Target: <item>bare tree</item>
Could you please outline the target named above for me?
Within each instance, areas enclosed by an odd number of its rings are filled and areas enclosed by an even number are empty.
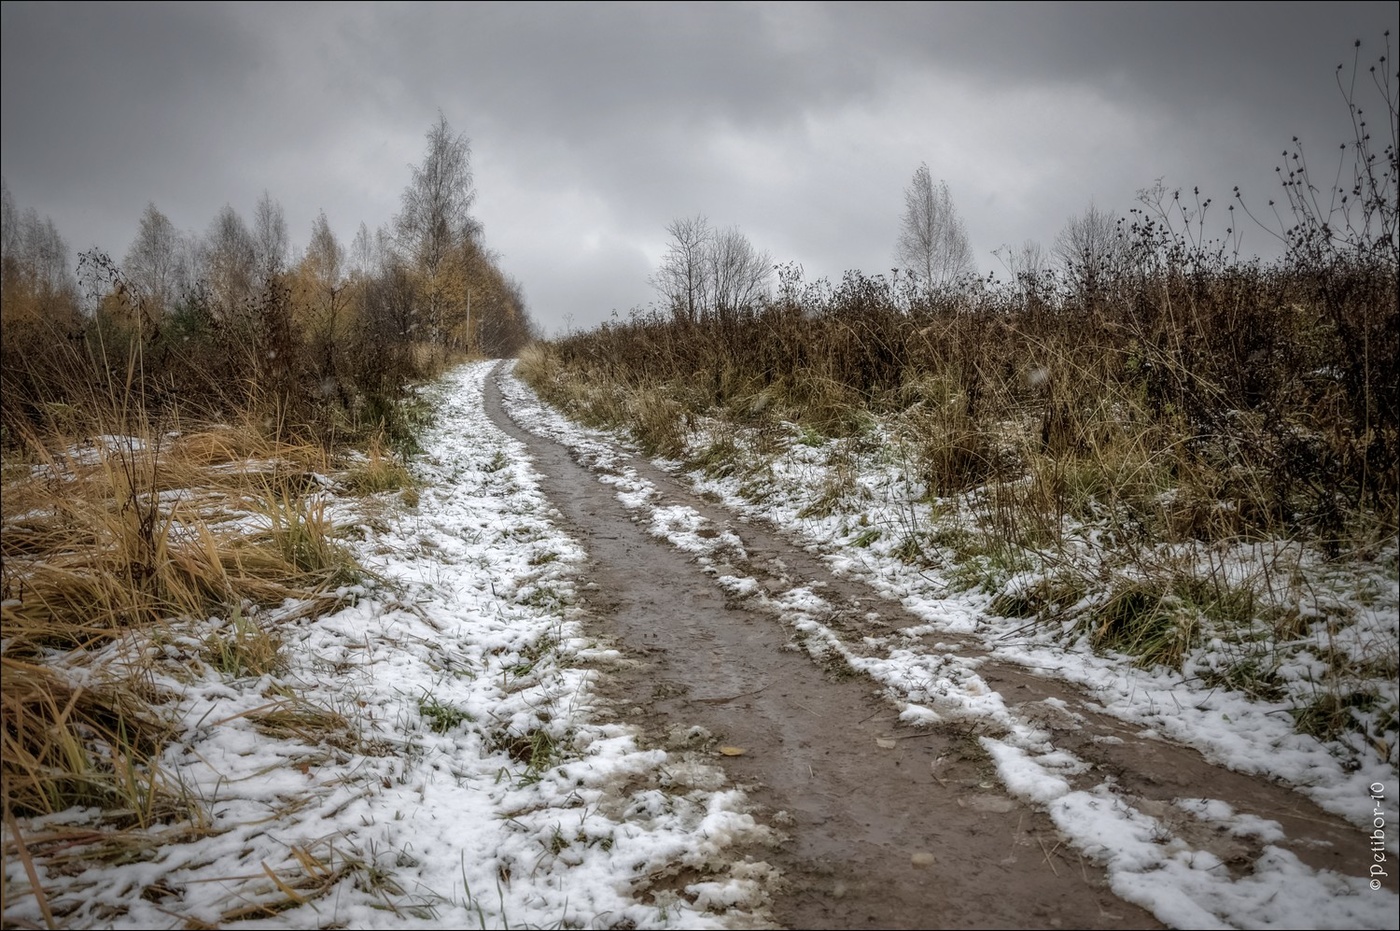
[[[373,235],[365,223],[361,222],[349,250],[349,275],[354,276],[367,277],[378,273],[384,267],[392,239],[382,227]]]
[[[709,303],[709,279],[706,258],[713,232],[703,214],[693,217],[676,219],[666,228],[672,239],[658,271],[650,280],[653,287],[659,292],[676,315],[693,322],[703,315]]]
[[[289,240],[283,207],[265,190],[258,201],[255,211],[252,235],[254,247],[256,273],[264,283],[270,281],[283,271],[288,257]]]
[[[1053,287],[1053,277],[1051,273],[1049,258],[1044,249],[1038,241],[1027,239],[1019,246],[1004,245],[993,252],[1003,264],[1010,275],[1023,304],[1033,296],[1049,294]]]
[[[20,251],[40,290],[57,293],[72,288],[73,278],[69,266],[69,248],[50,217],[40,217],[34,208],[27,208],[21,216],[19,225]]]
[[[470,164],[470,146],[466,136],[453,133],[444,116],[440,112],[438,121],[427,133],[428,144],[423,163],[412,168],[412,177],[402,196],[402,210],[394,221],[399,244],[416,264],[433,276],[451,251],[480,232],[480,227],[470,214],[476,198]]]
[[[771,255],[760,252],[737,227],[715,231],[703,215],[675,220],[666,228],[672,238],[660,267],[650,280],[677,317],[694,322],[711,313],[729,315],[753,304],[767,295],[773,271]]]
[[[1070,285],[1081,299],[1099,294],[1125,271],[1128,254],[1127,241],[1121,231],[1122,220],[1115,213],[1102,211],[1092,204],[1081,214],[1071,217],[1057,237],[1053,252]]]
[[[172,306],[188,273],[184,265],[185,251],[182,247],[181,236],[169,219],[153,203],[149,203],[140,221],[138,232],[124,260],[124,272],[127,279],[137,290],[151,316],[156,319]]]
[[[69,268],[69,252],[67,244],[49,217],[41,218],[33,207],[20,212],[5,180],[0,186],[3,190],[0,229],[0,254],[3,258],[5,276],[19,275],[24,277],[28,286],[50,293],[71,289],[74,283]]]
[[[965,226],[952,201],[946,182],[933,183],[927,164],[921,164],[905,193],[906,206],[896,247],[895,258],[899,266],[912,274],[929,290],[944,286],[975,270]]]
[[[314,223],[310,240],[303,261],[303,268],[314,277],[318,284],[327,288],[337,288],[340,284],[344,269],[345,253],[330,226],[324,211],[320,211]]]
[[[19,212],[8,185],[7,179],[0,178],[0,257],[11,257],[17,253],[19,242]]]
[[[994,252],[1002,261],[1014,278],[1026,275],[1037,275],[1044,272],[1049,267],[1049,260],[1042,245],[1037,240],[1027,239],[1019,246],[1004,245]]]
[[[256,254],[254,240],[242,218],[231,206],[226,205],[215,218],[204,245],[204,271],[217,312],[230,319],[243,316],[245,302],[252,296],[256,269]]]
[[[768,285],[772,277],[773,261],[770,254],[758,251],[736,226],[712,235],[709,245],[707,262],[715,311],[722,317],[728,317],[751,306],[768,295]]]

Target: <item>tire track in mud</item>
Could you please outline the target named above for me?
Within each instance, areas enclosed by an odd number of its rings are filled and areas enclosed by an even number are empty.
[[[788,840],[780,848],[753,852],[782,869],[785,884],[771,911],[786,927],[911,927],[1056,925],[1087,927],[1154,927],[1152,917],[1109,893],[1103,873],[1061,845],[1048,818],[1004,794],[973,730],[938,732],[900,726],[896,712],[866,677],[823,669],[790,644],[790,636],[770,615],[750,610],[727,595],[685,554],[649,535],[594,473],[575,463],[564,448],[520,429],[504,415],[494,383],[487,381],[487,410],[496,424],[529,447],[546,492],[590,555],[588,601],[601,631],[637,663],[602,689],[625,718],[671,749],[709,751]],[[714,742],[745,749],[743,756],[718,757]]]
[[[788,837],[779,848],[752,853],[779,866],[785,880],[771,913],[788,927],[1160,927],[1153,915],[1113,894],[1105,871],[1068,846],[1050,816],[1005,790],[981,737],[1000,737],[997,722],[961,719],[927,727],[906,726],[880,686],[841,659],[815,663],[770,605],[798,587],[820,590],[825,623],[851,655],[860,655],[864,637],[925,625],[862,583],[836,575],[822,560],[773,531],[739,519],[637,456],[626,463],[661,492],[654,505],[683,504],[708,520],[702,536],[737,536],[736,573],[758,580],[769,611],[715,583],[716,571],[650,534],[597,472],[577,463],[566,447],[518,427],[505,413],[494,377],[487,380],[485,404],[492,421],[527,446],[543,478],[541,485],[590,555],[586,596],[600,633],[636,661],[602,689],[622,716],[658,744],[719,759],[733,783],[746,787],[761,816]],[[1194,750],[1162,741],[1103,713],[1074,686],[994,658],[974,639],[941,633],[937,639],[963,658],[978,657],[977,674],[1002,696],[1008,709],[1089,765],[1085,772],[1065,776],[1076,789],[1111,783],[1116,796],[1154,817],[1197,849],[1211,851],[1236,878],[1251,873],[1264,845],[1187,814],[1174,799],[1210,797],[1282,826],[1286,838],[1272,841],[1311,867],[1364,876],[1365,851],[1357,830],[1289,788],[1214,766]],[[719,744],[743,749],[743,755],[718,757]]]

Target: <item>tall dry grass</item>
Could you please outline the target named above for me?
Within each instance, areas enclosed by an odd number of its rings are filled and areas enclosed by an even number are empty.
[[[1294,640],[1314,620],[1283,604],[1304,599],[1309,585],[1301,552],[1336,560],[1394,558],[1400,484],[1400,357],[1395,265],[1341,260],[1324,268],[1293,259],[1273,265],[1238,262],[1215,250],[1191,249],[1145,224],[1122,271],[1088,292],[1054,275],[1009,286],[986,281],[929,296],[903,282],[850,273],[836,286],[788,281],[779,298],[722,319],[651,313],[531,347],[521,358],[520,372],[545,398],[587,422],[627,428],[644,448],[716,474],[765,475],[764,456],[732,438],[786,436],[789,443],[839,440],[836,451],[883,445],[913,479],[911,492],[934,517],[856,536],[861,546],[884,532],[899,534],[900,557],[943,567],[951,583],[993,594],[992,611],[1036,623],[1070,623],[1096,647],[1126,652],[1144,665],[1181,665],[1216,630],[1243,644],[1229,682],[1258,694],[1279,694],[1272,658],[1245,642]],[[810,513],[834,513],[853,487],[855,469],[833,464]],[[1353,728],[1342,693],[1329,685],[1318,698],[1343,709],[1320,716],[1300,707],[1300,728]],[[1225,567],[1231,553],[1258,563],[1250,572]],[[1368,674],[1393,675],[1394,661],[1382,658]],[[769,481],[745,483],[761,498]],[[1040,581],[1017,587],[1028,572]]]
[[[912,299],[900,282],[849,274],[837,288],[814,285],[738,316],[693,321],[653,312],[534,347],[522,356],[522,373],[547,396],[594,422],[628,425],[648,449],[674,452],[687,418],[720,414],[741,423],[790,422],[835,438],[859,433],[874,415],[892,419],[919,448],[921,475],[934,493],[947,494],[991,479],[1029,476],[1043,510],[1073,514],[1089,497],[1124,507],[1167,539],[1205,538],[1253,533],[1300,533],[1334,546],[1346,541],[1349,520],[1365,513],[1393,524],[1397,488],[1397,320],[1395,269],[1377,265],[1328,272],[1328,283],[1303,269],[1234,263],[1199,255],[1193,263],[1127,272],[1087,303],[1062,290],[1028,302],[1020,289],[984,284],[955,293]],[[1169,486],[1179,492],[1172,503],[1156,501]],[[1344,305],[1335,313],[1323,304],[1337,299]],[[1357,342],[1352,330],[1374,335]]]
[[[129,815],[130,823],[145,825],[157,818],[198,818],[172,777],[155,762],[172,730],[164,710],[171,697],[155,685],[158,661],[169,679],[169,655],[157,646],[189,637],[206,641],[206,651],[185,661],[228,669],[274,668],[280,642],[277,631],[249,621],[246,612],[299,600],[311,609],[335,601],[331,591],[358,571],[337,542],[313,477],[329,471],[327,451],[319,445],[290,442],[263,433],[258,422],[181,432],[156,424],[144,412],[109,408],[73,413],[73,435],[28,435],[20,455],[7,455],[4,475],[0,631],[4,646],[3,765],[6,810],[23,815],[93,804]],[[210,617],[235,618],[228,635],[208,628]]]

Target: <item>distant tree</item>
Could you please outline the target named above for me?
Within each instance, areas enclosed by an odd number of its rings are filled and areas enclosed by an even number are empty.
[[[6,183],[0,183],[0,324],[0,420],[9,430],[22,424],[31,427],[42,422],[44,403],[62,397],[63,385],[69,384],[74,370],[74,339],[82,333],[86,322],[79,309],[77,282],[68,265],[68,246],[51,220],[32,209],[19,210]]]
[[[470,213],[476,199],[470,162],[470,145],[466,136],[453,133],[442,113],[427,134],[428,145],[422,164],[412,168],[412,177],[402,196],[402,209],[395,221],[398,242],[415,264],[432,274],[436,273],[447,256],[464,241],[477,235],[481,229]]]
[[[1057,237],[1053,251],[1055,257],[1076,296],[1082,299],[1091,299],[1099,295],[1127,269],[1128,244],[1121,228],[1122,221],[1117,214],[1100,210],[1092,204],[1081,214],[1071,217]]]
[[[707,263],[710,275],[710,287],[716,313],[722,318],[727,318],[750,307],[768,295],[768,288],[773,272],[773,261],[770,253],[758,251],[736,226],[713,234],[710,240]]]
[[[1053,289],[1053,277],[1050,266],[1050,260],[1039,241],[1027,239],[1019,246],[1004,245],[993,251],[1009,273],[1023,304],[1033,297],[1046,297]]]
[[[470,282],[470,317],[461,319],[457,332],[462,343],[469,342],[472,349],[490,357],[514,356],[533,336],[533,328],[528,316],[522,287],[519,282],[501,272],[492,254],[469,244],[461,258],[466,280]]]
[[[428,143],[422,164],[412,167],[412,177],[402,196],[402,210],[394,221],[398,245],[420,277],[420,298],[425,309],[428,339],[446,346],[460,318],[465,318],[469,287],[449,265],[459,268],[463,247],[477,238],[481,228],[470,212],[476,200],[470,163],[470,146],[466,137],[453,132],[442,113],[427,134]]]
[[[255,208],[252,235],[255,257],[255,272],[261,282],[266,283],[276,278],[284,269],[288,258],[289,242],[287,226],[282,206],[264,190]]]
[[[0,185],[0,257],[3,262],[3,283],[7,294],[14,289],[42,302],[59,295],[68,301],[76,296],[76,283],[69,266],[69,247],[50,218],[42,217],[32,208],[21,211],[17,208],[7,183]]]
[[[7,257],[16,254],[19,242],[19,213],[6,179],[0,178],[0,256]]]
[[[773,262],[769,253],[759,251],[737,227],[714,231],[703,215],[675,220],[667,227],[671,241],[660,266],[650,281],[677,317],[693,322],[713,313],[726,318],[767,296],[773,272]]]
[[[321,211],[314,222],[309,243],[301,260],[290,275],[296,317],[305,338],[310,362],[316,372],[319,384],[339,390],[341,346],[349,341],[345,273],[345,252],[330,226],[325,213]]]
[[[68,246],[49,217],[40,218],[36,212],[31,208],[24,213],[21,225],[23,248],[34,270],[36,279],[42,287],[55,291],[71,287],[72,275],[69,266],[70,259]]]
[[[362,221],[351,245],[347,258],[349,266],[348,271],[352,277],[366,277],[378,273],[384,266],[392,246],[392,236],[382,227],[375,233],[371,233],[366,224]]]
[[[203,275],[209,288],[216,313],[228,320],[244,316],[245,305],[253,293],[256,272],[257,254],[254,240],[242,218],[231,206],[226,205],[217,215],[205,240],[202,252]]]
[[[5,264],[6,286],[12,284],[11,278],[22,278],[25,287],[44,295],[74,290],[74,280],[69,267],[69,248],[50,218],[41,216],[32,208],[19,211],[5,182],[3,187],[3,219],[0,223],[0,252]]]
[[[181,235],[168,218],[153,203],[149,203],[141,218],[137,235],[125,257],[123,271],[128,282],[135,288],[149,315],[154,319],[158,319],[173,306],[188,273],[187,269],[183,268],[185,256]]]
[[[915,276],[926,289],[934,289],[946,285],[975,270],[971,250],[964,223],[953,204],[946,182],[933,183],[927,164],[921,164],[905,193],[905,207],[895,253],[897,265]]]
[[[345,252],[330,226],[325,212],[321,210],[313,224],[311,237],[301,266],[314,277],[319,286],[326,288],[334,288],[340,285],[344,270]]]
[[[659,268],[649,281],[678,317],[694,322],[704,315],[709,302],[709,272],[707,268],[707,255],[713,233],[704,215],[675,219],[666,229],[672,238]]]

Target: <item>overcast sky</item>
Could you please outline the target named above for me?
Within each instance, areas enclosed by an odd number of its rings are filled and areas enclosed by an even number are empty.
[[[991,250],[1032,238],[1049,247],[1066,218],[1090,205],[1126,213],[1138,191],[1161,177],[1170,188],[1199,186],[1224,208],[1236,183],[1258,207],[1277,191],[1273,169],[1294,134],[1329,166],[1350,128],[1334,75],[1361,38],[1363,67],[1373,64],[1396,17],[1396,3],[818,4],[74,4],[4,2],[2,8],[3,173],[18,207],[49,216],[75,251],[95,246],[124,256],[149,201],[183,230],[204,232],[225,203],[249,220],[264,189],[283,205],[295,248],[303,247],[322,208],[347,247],[362,220],[372,230],[390,222],[438,112],[471,141],[478,217],[506,272],[522,283],[533,317],[547,333],[587,327],[656,299],[647,281],[665,248],[669,221],[703,212],[716,227],[737,226],[778,261],[801,263],[809,277],[889,271],[906,187],[921,161],[948,184],[982,272],[1001,268]],[[1245,251],[1269,249],[1267,235],[1247,229]]]

